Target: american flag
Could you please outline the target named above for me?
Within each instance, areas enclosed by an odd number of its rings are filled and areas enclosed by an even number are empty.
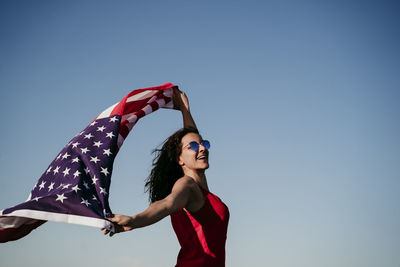
[[[160,108],[173,108],[172,91],[175,85],[167,83],[160,86],[136,90],[132,91],[119,102],[105,110],[98,116],[82,131],[75,136],[61,151],[45,171],[33,188],[28,198],[25,202],[10,208],[0,211],[0,242],[5,242],[22,238],[36,228],[47,221],[65,222],[109,229],[113,228],[112,224],[104,218],[112,213],[108,201],[112,170],[114,159],[128,134],[139,119]]]

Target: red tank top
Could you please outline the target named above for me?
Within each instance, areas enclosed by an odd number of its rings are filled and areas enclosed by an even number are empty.
[[[198,211],[194,213],[189,213],[185,209],[171,214],[171,222],[180,244],[181,249],[178,255],[177,263],[176,267],[225,267],[225,247],[229,217],[229,211],[227,207],[218,197],[207,190],[201,187],[205,200],[203,207]]]

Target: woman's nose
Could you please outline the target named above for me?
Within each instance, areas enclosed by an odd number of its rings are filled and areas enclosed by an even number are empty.
[[[199,144],[199,152],[205,151],[207,149],[201,144]]]

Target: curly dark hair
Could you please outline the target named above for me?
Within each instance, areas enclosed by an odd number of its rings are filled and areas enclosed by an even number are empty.
[[[199,131],[195,128],[183,128],[177,131],[164,141],[161,148],[157,148],[152,151],[155,156],[152,163],[153,167],[145,182],[145,192],[149,192],[149,200],[151,203],[163,199],[172,192],[172,188],[176,181],[184,175],[182,168],[178,163],[178,158],[182,151],[181,141],[184,136],[189,133],[194,133],[199,134]]]

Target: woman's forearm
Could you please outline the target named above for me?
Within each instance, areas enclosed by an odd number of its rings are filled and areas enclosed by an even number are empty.
[[[187,109],[183,109],[185,110],[181,110],[183,119],[183,124],[184,128],[188,128],[190,127],[195,128],[197,129],[196,125],[192,116],[189,110]]]
[[[168,196],[161,200],[153,202],[146,210],[138,214],[131,217],[129,224],[133,229],[147,226],[155,223],[159,221],[165,217],[186,207],[189,200],[194,182],[192,179],[180,179],[174,186],[171,193]]]
[[[159,221],[170,214],[170,208],[166,200],[161,200],[153,203],[144,211],[138,214],[131,216],[130,225],[133,229],[135,228],[139,228],[147,226],[155,223]]]

